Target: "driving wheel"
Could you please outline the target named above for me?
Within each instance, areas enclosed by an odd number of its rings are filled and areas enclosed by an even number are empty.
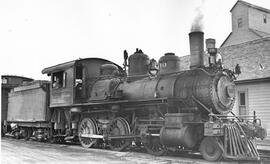
[[[97,143],[97,139],[95,139],[87,137],[87,135],[96,134],[97,134],[97,126],[95,120],[89,118],[85,118],[80,122],[79,127],[78,134],[79,140],[82,146],[86,148],[89,148],[93,146]]]
[[[118,136],[122,136],[129,135],[130,133],[130,128],[128,122],[123,118],[120,117],[116,118],[110,123],[109,128],[109,137]],[[121,151],[128,147],[131,143],[131,141],[127,139],[119,138],[117,139],[110,139],[109,142],[109,146],[111,150],[120,151]]]

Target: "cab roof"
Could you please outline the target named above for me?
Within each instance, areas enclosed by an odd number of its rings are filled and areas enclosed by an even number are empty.
[[[92,61],[90,60],[97,61],[102,61],[116,65],[118,68],[119,69],[123,69],[118,65],[117,64],[105,59],[99,58],[88,58],[80,59],[82,58],[75,60],[59,64],[57,64],[57,65],[45,68],[42,70],[42,74],[51,74],[53,72],[62,71],[73,66],[77,63],[83,61]]]

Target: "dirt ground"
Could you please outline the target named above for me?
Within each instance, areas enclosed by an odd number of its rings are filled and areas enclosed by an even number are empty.
[[[170,154],[165,156],[157,157],[144,153],[143,150],[133,150],[126,152],[117,152],[108,150],[100,149],[85,149],[78,145],[51,144],[33,141],[17,140],[9,138],[1,138],[1,163],[4,164],[37,163],[44,163],[48,164],[53,163],[61,163],[73,164],[78,163],[82,164],[87,163],[94,164],[98,163],[111,164],[152,164],[156,163],[163,164],[207,164],[212,163],[206,161],[202,159],[200,155],[188,155]],[[231,164],[238,163],[236,162],[223,161],[217,163],[224,164],[228,163]]]

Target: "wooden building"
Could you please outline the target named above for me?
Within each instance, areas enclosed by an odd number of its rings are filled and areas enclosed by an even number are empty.
[[[256,5],[251,4],[241,0],[238,0],[235,4],[230,11],[231,12],[232,24],[232,31],[224,41],[221,46],[221,47],[225,47],[229,46],[243,43],[263,38],[269,36],[270,32],[270,10]]]
[[[233,111],[239,115],[253,115],[254,110],[257,116],[261,119],[263,127],[267,129],[268,135],[267,139],[270,139],[270,10],[259,6],[248,3],[244,1],[238,0],[231,10],[232,20],[232,31],[223,43],[219,49],[219,51],[222,56],[225,68],[233,69],[238,64],[240,65],[241,73],[237,79],[236,84],[236,99]]]

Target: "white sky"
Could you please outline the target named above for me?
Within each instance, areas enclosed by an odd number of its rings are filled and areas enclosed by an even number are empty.
[[[196,9],[200,6],[204,16],[204,28],[205,38],[215,38],[218,46],[222,43],[231,31],[231,17],[230,10],[236,2],[236,0],[0,0],[0,73],[7,75],[16,75],[30,77],[36,79],[49,79],[46,75],[40,74],[43,68],[80,58],[95,57],[99,57],[110,60],[122,66],[123,60],[123,50],[125,49],[131,54],[138,48],[142,49],[149,57],[158,60],[165,52],[173,52],[180,56],[189,55],[188,33],[190,32],[191,25],[196,13]],[[270,9],[270,0],[245,0],[248,2]]]

